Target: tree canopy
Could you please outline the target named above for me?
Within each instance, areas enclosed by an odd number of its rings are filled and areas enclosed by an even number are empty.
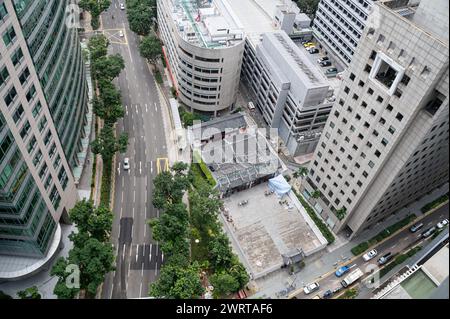
[[[114,128],[110,125],[105,125],[102,129],[99,136],[91,143],[93,154],[100,154],[105,161],[110,161],[116,152],[125,153],[128,145],[128,136],[126,133],[122,133],[117,139],[114,135]]]
[[[162,48],[160,40],[155,36],[153,35],[149,35],[145,37],[144,37],[141,42],[139,46],[139,49],[141,56],[145,58],[150,63],[154,66],[156,65],[157,61],[161,58],[162,52]]]
[[[152,21],[156,16],[156,0],[127,0],[127,13],[129,24],[131,30],[139,35],[144,36],[149,34],[151,30],[152,25]]]

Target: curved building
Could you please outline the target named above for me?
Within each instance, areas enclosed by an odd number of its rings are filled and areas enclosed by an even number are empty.
[[[158,0],[158,18],[159,28],[164,45],[164,53],[172,75],[174,84],[177,88],[180,101],[190,108],[204,112],[217,112],[226,109],[232,109],[235,103],[238,89],[245,42],[243,31],[234,18],[231,9],[222,1],[205,1],[183,0]]]
[[[66,12],[70,0],[0,0],[0,165],[0,254],[44,259],[57,238],[60,219],[66,220],[68,211],[75,203],[77,195],[72,170],[79,165],[77,154],[82,149],[83,127],[87,122],[88,98],[88,90],[77,30],[67,26],[68,16]]]

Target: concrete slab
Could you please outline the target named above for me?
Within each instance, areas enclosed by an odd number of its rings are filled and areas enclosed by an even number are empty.
[[[231,220],[226,222],[229,230],[233,233],[234,244],[246,259],[244,263],[249,266],[254,279],[258,278],[278,269],[283,265],[282,255],[288,254],[294,250],[301,249],[307,255],[324,248],[326,244],[321,234],[317,234],[317,230],[310,226],[311,221],[307,221],[298,208],[298,203],[294,203],[292,198],[287,196],[280,201],[275,194],[266,197],[265,193],[268,189],[268,184],[264,183],[247,190],[237,193],[224,200],[226,208]],[[237,205],[244,200],[250,201],[245,207]]]

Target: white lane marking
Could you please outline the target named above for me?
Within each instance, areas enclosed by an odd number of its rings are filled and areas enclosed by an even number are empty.
[[[123,208],[121,205],[120,212],[120,218],[122,218],[123,212]]]
[[[147,113],[148,111],[148,106],[149,105],[145,104],[146,110]]]
[[[149,262],[151,262],[152,258],[152,244],[150,244],[150,251],[149,258]]]
[[[132,210],[133,214],[133,218],[135,218],[135,208],[134,206]]]
[[[151,172],[153,175],[153,161],[149,162],[151,163]]]
[[[126,114],[128,117],[128,106],[126,105],[125,104]]]
[[[156,112],[158,111],[158,108],[156,102],[154,103]]]
[[[144,224],[144,239],[146,237],[146,233],[148,225],[145,223]]]
[[[133,193],[133,202],[136,203],[136,190],[134,190]]]
[[[158,265],[157,261],[156,260],[155,267],[155,276],[157,276],[158,271],[158,267],[157,269]]]
[[[124,193],[122,189],[121,200],[122,204],[124,201]]]
[[[124,262],[125,260],[125,252],[126,248],[125,250],[126,247],[125,246],[127,245],[123,244],[123,251],[122,258]]]
[[[136,254],[135,259],[137,264],[138,259],[139,245],[139,243],[136,248]]]
[[[142,281],[140,284],[140,295],[141,299],[143,295],[142,287],[143,289]],[[143,275],[142,276],[143,278]]]
[[[142,172],[142,163],[140,160],[139,165],[139,171],[141,175]]]
[[[111,292],[110,299],[113,299],[114,283],[112,283]]]
[[[118,169],[118,173],[120,176],[120,172],[121,164],[119,161]]]

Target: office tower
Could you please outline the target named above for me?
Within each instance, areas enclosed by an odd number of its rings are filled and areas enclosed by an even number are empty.
[[[303,194],[309,198],[314,190],[321,191],[321,198],[316,201],[310,198],[316,209],[336,233],[343,229],[354,235],[370,227],[439,186],[448,182],[449,131],[448,118],[449,113],[448,100],[449,93],[448,0],[400,1],[377,1],[378,20],[375,27],[368,25],[349,68],[344,76],[344,80],[314,156],[307,181],[303,186]]]
[[[350,63],[355,52],[357,45],[361,40],[365,25],[370,11],[374,3],[374,0],[322,0],[319,4],[314,23],[313,30],[315,36],[325,49],[329,51],[341,61],[346,67]]]
[[[77,30],[66,25],[68,0],[32,1],[5,0],[0,2],[0,111],[0,254],[40,258],[46,258],[50,248],[58,245],[61,234],[59,223],[61,217],[67,222],[67,212],[75,203],[77,194],[72,171],[79,165],[78,154],[82,147],[81,143],[88,105],[87,85]]]

